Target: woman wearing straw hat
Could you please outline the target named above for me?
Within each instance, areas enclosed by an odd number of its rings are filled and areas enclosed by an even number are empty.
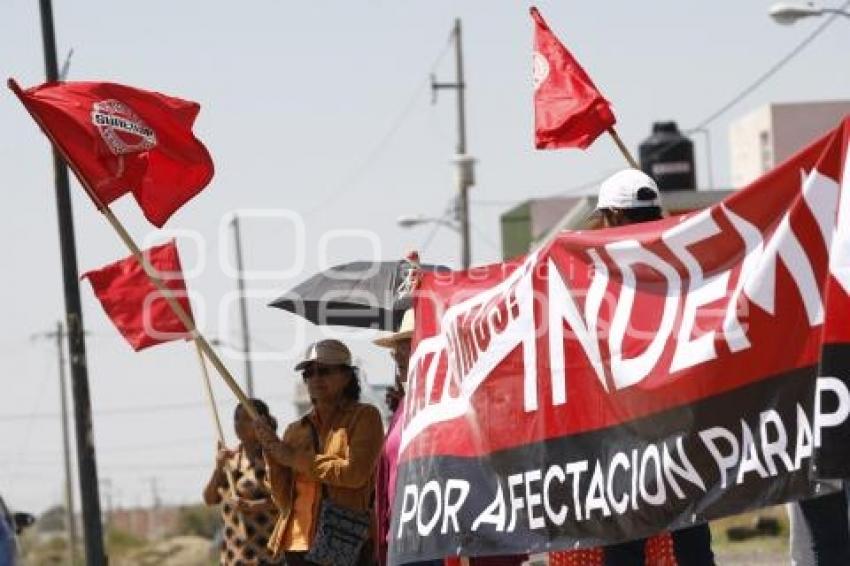
[[[378,464],[376,479],[375,509],[377,525],[376,558],[381,566],[387,565],[388,545],[388,536],[395,493],[396,475],[402,426],[400,406],[404,395],[414,327],[414,309],[408,309],[404,314],[398,331],[386,336],[374,340],[375,345],[389,349],[395,364],[395,386],[389,388],[386,398],[387,404],[393,413],[389,425],[389,429]],[[443,565],[443,560],[437,560],[414,563],[418,565]]]

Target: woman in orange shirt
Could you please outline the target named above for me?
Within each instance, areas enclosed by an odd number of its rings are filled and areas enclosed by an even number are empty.
[[[289,566],[312,565],[307,556],[315,540],[320,507],[323,499],[327,498],[337,506],[358,512],[370,511],[372,504],[376,464],[383,443],[383,423],[377,408],[372,405],[359,402],[360,386],[357,369],[351,365],[351,353],[343,343],[336,340],[322,340],[310,346],[304,359],[294,369],[302,373],[313,407],[309,413],[288,426],[281,441],[262,421],[255,421],[256,434],[263,446],[269,469],[273,500],[281,512],[268,546],[275,556],[284,555]],[[358,566],[374,565],[373,547],[374,535],[370,534],[363,542],[355,561]]]

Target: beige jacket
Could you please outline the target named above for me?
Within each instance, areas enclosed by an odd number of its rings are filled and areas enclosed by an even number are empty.
[[[384,438],[383,425],[379,411],[373,405],[356,402],[347,402],[341,405],[324,429],[318,428],[315,411],[288,425],[281,440],[296,450],[296,458],[293,468],[283,466],[267,457],[272,498],[281,512],[269,541],[269,549],[278,556],[288,549],[282,548],[284,535],[291,515],[294,492],[294,470],[326,486],[329,498],[337,504],[356,510],[368,510],[371,506],[374,489],[374,477]],[[315,453],[310,421],[320,432],[321,453]],[[318,515],[318,504],[314,512]]]

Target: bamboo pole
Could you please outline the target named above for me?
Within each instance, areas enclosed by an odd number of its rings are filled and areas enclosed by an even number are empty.
[[[615,128],[612,126],[606,130],[613,139],[618,148],[623,155],[630,166],[635,169],[640,169],[639,165],[631,154],[628,149],[622,141],[617,132]]]

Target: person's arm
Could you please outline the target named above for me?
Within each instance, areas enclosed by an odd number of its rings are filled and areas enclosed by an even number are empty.
[[[292,455],[292,467],[312,479],[335,487],[358,488],[365,486],[373,473],[383,445],[383,426],[380,414],[373,405],[364,405],[355,419],[349,431],[349,443],[347,456],[317,454],[311,449]]]
[[[256,426],[258,439],[263,447],[263,456],[266,462],[267,480],[272,502],[279,509],[283,509],[290,504],[290,491],[292,470],[288,465],[280,463],[279,459],[272,456],[271,451],[276,449],[279,444],[289,443],[295,423],[289,425],[283,434],[283,438],[279,441],[271,429],[260,431]]]
[[[252,499],[239,498],[236,502],[236,509],[247,514],[254,514],[275,509],[276,505],[272,498]]]
[[[206,505],[212,506],[222,502],[222,489],[227,486],[227,481],[225,471],[226,460],[230,457],[231,453],[219,443],[216,455],[215,467],[203,491],[203,499]]]
[[[253,424],[257,439],[260,443],[262,447],[264,457],[269,464],[275,464],[282,466],[291,467],[294,454],[293,450],[287,441],[293,425],[290,425],[286,430],[282,439],[278,439],[273,429],[266,423],[261,420],[256,420]]]

